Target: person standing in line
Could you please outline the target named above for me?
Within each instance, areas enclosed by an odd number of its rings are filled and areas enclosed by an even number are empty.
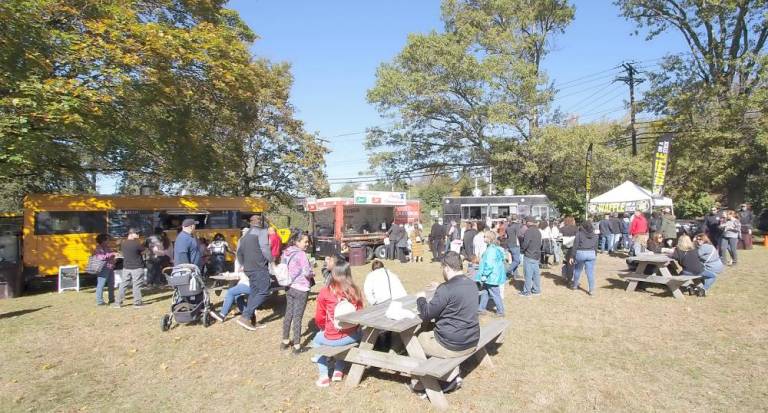
[[[618,214],[612,213],[609,222],[609,229],[610,233],[609,240],[609,252],[612,253],[616,251],[619,240],[621,236],[622,231],[621,227],[621,223],[619,219]]]
[[[704,217],[704,232],[710,239],[715,246],[719,248],[721,244],[720,241],[722,234],[720,226],[721,222],[720,218],[718,214],[718,207],[712,207],[709,214]]]
[[[423,262],[424,248],[423,242],[422,231],[419,225],[415,225],[413,229],[410,236],[411,246],[411,262]]]
[[[610,223],[610,216],[607,214],[605,214],[602,220],[600,220],[598,224],[599,236],[599,252],[604,253],[609,252]]]
[[[541,233],[536,226],[534,219],[529,217],[527,220],[527,225],[528,229],[526,230],[521,243],[521,251],[523,255],[525,283],[523,289],[519,294],[522,297],[526,297],[537,296],[541,294],[540,275],[540,268],[541,248],[542,242]]]
[[[629,234],[632,238],[633,248],[635,256],[645,251],[647,244],[649,233],[648,235],[649,228],[647,220],[642,211],[638,210],[634,212],[634,219],[630,222]]]
[[[509,222],[505,229],[506,237],[506,247],[511,256],[511,263],[509,273],[512,279],[517,279],[517,269],[521,263],[521,256],[519,242],[520,231],[521,227],[516,214],[512,214],[509,219]]]
[[[103,290],[106,285],[108,292],[108,303],[115,302],[114,291],[114,274],[115,258],[116,254],[109,245],[110,238],[108,234],[101,233],[96,238],[97,245],[93,255],[99,260],[104,263],[101,270],[97,275],[96,296],[96,302],[98,306],[105,305],[103,298]]]
[[[446,235],[442,224],[439,220],[435,220],[434,224],[432,225],[428,239],[433,258],[432,257],[432,262],[437,262],[441,258],[444,253],[445,246],[444,244]]]
[[[264,225],[262,216],[257,215],[251,215],[250,220],[251,229],[241,238],[237,251],[238,261],[249,279],[250,291],[246,310],[235,320],[240,326],[248,330],[254,331],[265,326],[257,321],[252,324],[252,317],[255,318],[256,309],[268,298],[271,281],[269,267],[272,262],[271,250],[268,237],[268,232]]]
[[[485,313],[489,300],[489,296],[493,300],[497,316],[504,317],[505,313],[505,309],[501,294],[500,287],[506,283],[506,268],[505,261],[506,255],[504,251],[498,244],[497,233],[492,231],[484,231],[485,241],[488,247],[480,258],[480,265],[476,273],[475,281],[481,284],[479,306],[479,313]]]
[[[466,229],[463,236],[463,242],[464,256],[466,260],[472,262],[475,255],[473,245],[473,241],[475,236],[478,232],[476,228],[474,223],[468,221],[464,224],[466,225]]]
[[[565,258],[563,261],[563,266],[561,270],[562,275],[570,286],[572,282],[574,266],[570,259],[572,256],[572,250],[574,245],[575,237],[578,231],[578,227],[576,226],[574,216],[566,216],[563,222],[563,225],[560,231],[562,235],[563,255]]]
[[[653,211],[650,218],[649,223],[649,236],[654,233],[657,232],[661,232],[661,228],[662,220],[661,214],[657,211]]]
[[[741,245],[743,249],[752,249],[752,225],[754,218],[754,216],[752,212],[752,208],[750,204],[742,204],[738,215],[741,225]]]
[[[596,259],[597,241],[591,221],[586,220],[581,225],[575,237],[570,259],[572,266],[575,261],[575,267],[573,279],[571,286],[572,291],[578,290],[581,273],[583,268],[586,268],[588,283],[588,294],[593,297],[595,293],[595,279],[594,275]]]
[[[316,299],[315,323],[320,330],[315,336],[312,343],[313,347],[328,346],[335,347],[349,345],[360,341],[360,332],[357,326],[348,327],[334,319],[339,308],[348,307],[352,312],[363,308],[363,300],[361,291],[354,283],[351,274],[351,270],[348,262],[337,263],[332,272],[331,282],[320,290]],[[342,359],[336,358],[334,366],[334,370],[329,380],[329,357],[317,355],[311,359],[318,365],[319,377],[315,383],[319,387],[328,387],[331,381],[338,382],[343,380],[346,364]]]
[[[487,230],[483,222],[478,222],[472,227],[478,231],[474,236],[472,240],[473,247],[474,262],[478,262],[486,250],[487,246],[486,239],[484,232]]]
[[[268,238],[270,245],[270,251],[272,259],[274,263],[279,263],[282,251],[282,241],[279,235],[274,227],[268,226],[267,230],[268,232]]]
[[[125,297],[125,290],[128,283],[132,283],[133,299],[133,304],[134,308],[140,308],[143,306],[141,288],[143,284],[144,274],[144,263],[142,259],[142,253],[145,249],[138,241],[139,236],[138,231],[134,228],[129,228],[127,238],[121,245],[121,251],[123,258],[123,269],[117,299],[113,307],[120,308]]]
[[[741,234],[741,224],[734,210],[729,210],[724,213],[723,223],[720,226],[722,235],[720,247],[721,255],[724,259],[726,249],[730,256],[730,262],[728,265],[737,265],[737,249],[738,239]]]
[[[283,321],[282,341],[280,346],[281,350],[286,350],[293,344],[292,352],[295,356],[301,353],[301,335],[302,321],[314,275],[306,251],[309,244],[309,235],[301,231],[295,231],[288,242],[288,246],[282,255],[281,262],[286,263],[291,282],[286,291],[286,309]],[[293,341],[290,340],[291,325],[293,329]]]
[[[212,241],[208,246],[208,250],[210,255],[210,262],[209,269],[212,274],[220,274],[225,271],[226,255],[228,253],[232,253],[229,245],[222,233],[216,233]]]
[[[409,260],[409,247],[408,249],[409,236],[406,230],[402,224],[399,224],[398,227],[399,238],[397,244],[397,253],[400,263],[407,263]]]
[[[674,247],[677,236],[677,230],[675,221],[676,217],[671,213],[671,209],[667,208],[664,208],[661,218],[661,232],[663,239],[664,245],[666,248],[670,248]]]
[[[196,265],[202,271],[202,259],[197,241],[194,237],[193,234],[196,228],[197,221],[191,218],[183,219],[182,226],[182,231],[179,232],[174,245],[174,265],[187,264],[192,264]]]
[[[541,232],[542,242],[542,248],[540,256],[540,262],[543,267],[548,269],[550,256],[554,255],[554,242],[548,221],[545,219],[541,219],[539,223],[539,231]]]
[[[621,245],[623,250],[630,250],[631,240],[629,234],[630,221],[626,213],[622,213],[618,216],[620,217],[621,239]]]
[[[395,257],[395,252],[397,241],[395,238],[396,234],[396,226],[393,222],[390,226],[386,232],[386,244],[385,248],[386,254],[386,260],[393,260]]]

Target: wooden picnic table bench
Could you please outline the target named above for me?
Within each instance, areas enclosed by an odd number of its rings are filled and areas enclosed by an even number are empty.
[[[362,338],[360,344],[333,349],[321,347],[315,350],[316,354],[337,357],[341,357],[352,364],[345,383],[348,388],[354,388],[361,382],[365,367],[375,367],[410,376],[414,382],[421,382],[431,403],[438,409],[448,409],[448,403],[438,380],[445,380],[450,373],[463,362],[473,356],[478,357],[483,365],[492,366],[485,347],[493,342],[500,343],[504,332],[510,323],[506,320],[496,320],[481,326],[480,340],[476,349],[473,353],[461,357],[444,359],[434,357],[428,358],[417,338],[416,331],[423,322],[418,316],[395,321],[386,317],[389,302],[368,307],[356,312],[339,316],[340,321],[361,326],[362,330]],[[373,347],[379,335],[387,332],[398,334],[405,347],[407,355],[400,355],[374,350]],[[411,295],[395,300],[402,303],[403,308],[416,312],[416,297]]]
[[[684,296],[680,287],[692,284],[694,280],[701,278],[700,276],[686,275],[675,275],[670,271],[670,267],[677,266],[676,262],[669,256],[662,254],[643,254],[626,259],[629,262],[637,262],[637,268],[632,272],[619,275],[629,282],[625,291],[630,292],[635,291],[639,282],[663,285],[670,291],[675,298],[684,300]],[[652,274],[645,274],[647,268],[653,268]]]

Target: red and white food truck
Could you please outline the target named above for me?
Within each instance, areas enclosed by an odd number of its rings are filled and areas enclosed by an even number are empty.
[[[313,234],[315,255],[321,257],[328,256],[338,252],[345,253],[350,246],[365,246],[368,261],[375,257],[384,258],[386,254],[384,243],[387,231],[393,224],[412,224],[418,222],[420,217],[420,202],[416,200],[407,200],[405,192],[365,191],[355,191],[352,198],[338,198],[306,199],[305,209],[310,213],[310,224]]]

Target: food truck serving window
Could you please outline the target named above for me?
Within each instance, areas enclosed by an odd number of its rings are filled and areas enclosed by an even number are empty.
[[[58,235],[69,234],[92,233],[102,233],[106,231],[106,212],[85,212],[43,211],[35,214],[35,235]]]

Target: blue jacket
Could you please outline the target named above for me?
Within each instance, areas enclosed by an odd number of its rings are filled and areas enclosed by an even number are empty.
[[[489,245],[481,259],[479,268],[476,274],[475,281],[480,282],[484,282],[485,284],[497,286],[505,283],[507,279],[506,274],[506,267],[505,260],[506,256],[502,248],[496,245]]]
[[[175,241],[174,248],[174,265],[184,264],[189,263],[194,264],[201,268],[201,259],[200,252],[198,248],[197,240],[191,235],[183,231],[180,231]]]

